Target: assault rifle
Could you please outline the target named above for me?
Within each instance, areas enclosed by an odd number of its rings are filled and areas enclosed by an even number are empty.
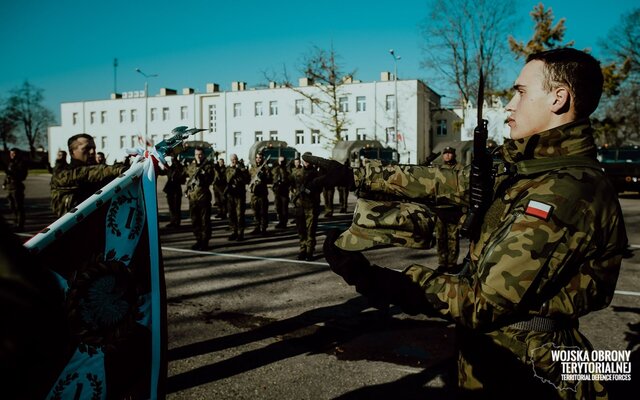
[[[268,161],[269,161],[271,157],[270,153],[265,160],[263,162],[257,169],[257,170],[250,183],[250,191],[253,193],[254,190],[257,185],[261,183],[261,179],[260,176],[263,171],[264,168],[268,165]]]
[[[484,100],[484,79],[482,71],[482,65],[480,65],[480,76],[477,103],[478,101],[477,125],[474,130],[473,157],[471,165],[470,188],[470,205],[468,210],[466,219],[461,229],[461,235],[468,238],[473,241],[477,240],[479,235],[484,215],[488,208],[492,199],[493,181],[493,175],[492,158],[487,150],[488,128],[488,121],[482,118],[482,107]]]
[[[198,176],[204,166],[211,160],[215,160],[214,152],[212,152],[202,161],[192,176],[190,176],[186,184],[185,197],[188,197],[189,193],[195,189],[199,185],[199,181]]]

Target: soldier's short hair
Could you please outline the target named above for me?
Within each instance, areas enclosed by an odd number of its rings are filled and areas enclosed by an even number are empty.
[[[94,141],[93,137],[90,135],[86,133],[80,133],[70,137],[67,142],[69,152],[73,154],[73,150],[77,147],[77,140],[81,138],[84,138],[91,141]]]
[[[600,64],[593,56],[577,49],[569,48],[560,48],[532,54],[527,57],[527,62],[538,60],[544,62],[544,77],[543,88],[548,91],[562,85],[567,87],[571,95],[571,101],[573,101],[576,118],[585,118],[594,112],[598,105],[603,89],[603,77]]]
[[[204,148],[201,146],[196,146],[194,151],[204,151]]]

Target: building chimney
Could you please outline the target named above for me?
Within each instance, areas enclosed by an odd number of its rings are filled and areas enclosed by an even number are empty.
[[[182,90],[182,94],[185,95],[194,94],[194,92],[195,92],[193,88],[183,88]]]
[[[301,77],[303,78],[299,78],[299,86],[302,87],[311,86],[313,83],[312,79],[311,79],[307,77]]]
[[[215,93],[219,92],[219,84],[215,83],[207,83],[206,86],[206,93]]]
[[[233,81],[232,84],[232,91],[244,91],[246,88],[246,82]]]
[[[348,84],[353,83],[353,77],[351,76],[346,76],[344,77],[343,78],[343,83]]]
[[[177,91],[175,89],[165,88],[161,88],[160,91],[160,96],[166,96],[173,95],[177,94]]]
[[[273,81],[270,81],[269,83],[269,87],[270,89],[274,89],[277,88],[277,83]]]
[[[124,96],[122,94],[118,93],[111,93],[110,99],[111,97],[112,101],[114,99],[120,99]]]
[[[382,71],[384,72],[381,72],[381,81],[390,81],[392,76],[391,72],[386,71]]]

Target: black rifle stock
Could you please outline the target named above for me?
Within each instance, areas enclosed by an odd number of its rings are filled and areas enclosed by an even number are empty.
[[[487,150],[488,130],[488,121],[482,118],[482,108],[484,100],[484,81],[482,73],[482,69],[480,69],[480,74],[478,98],[478,108],[477,125],[474,130],[473,159],[471,165],[471,169],[469,195],[469,207],[465,221],[461,229],[462,236],[466,237],[473,241],[477,240],[484,215],[490,204],[492,196],[493,185],[492,166],[492,158]]]

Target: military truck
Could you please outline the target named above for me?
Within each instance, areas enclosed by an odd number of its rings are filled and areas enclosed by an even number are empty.
[[[598,158],[602,165],[605,173],[609,178],[618,192],[619,193],[627,191],[634,192],[640,192],[640,146],[623,146],[621,147],[601,147],[598,151]]]
[[[349,160],[349,166],[356,168],[360,167],[363,159],[374,159],[384,161],[391,163],[398,163],[399,159],[399,153],[394,149],[389,147],[385,147],[377,140],[357,140],[355,141],[340,141],[336,143],[332,152],[332,158],[344,164]]]
[[[273,167],[277,163],[280,156],[284,156],[287,160],[288,163],[295,158],[299,153],[295,148],[288,146],[287,142],[274,140],[270,140],[268,141],[259,141],[254,143],[249,150],[249,157],[247,162],[251,164],[255,163],[255,157],[257,153],[262,152],[263,156],[263,160],[269,158],[269,167]]]

